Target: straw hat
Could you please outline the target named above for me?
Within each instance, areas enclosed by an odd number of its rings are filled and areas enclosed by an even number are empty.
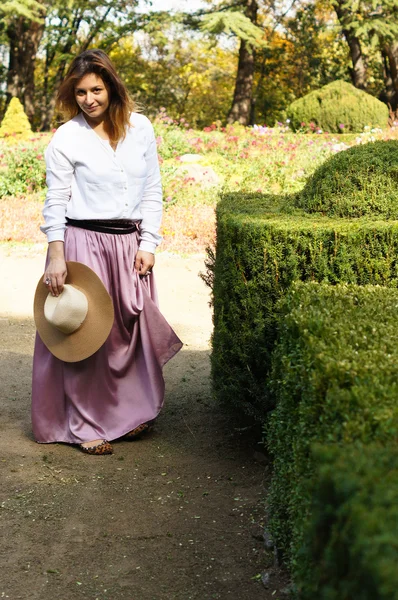
[[[114,312],[112,300],[102,282],[94,271],[82,263],[67,261],[67,276],[63,292],[57,297],[53,297],[43,283],[43,276],[39,280],[36,290],[34,301],[34,319],[40,338],[54,356],[66,362],[75,362],[83,360],[96,352],[105,342],[111,330],[114,319]]]

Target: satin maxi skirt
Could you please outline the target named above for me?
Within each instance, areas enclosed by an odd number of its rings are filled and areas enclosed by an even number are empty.
[[[32,400],[32,422],[34,437],[39,443],[62,442],[76,444],[97,439],[115,440],[139,425],[157,417],[163,405],[165,387],[162,371],[163,365],[181,349],[182,343],[159,311],[153,273],[141,278],[134,269],[134,261],[138,248],[138,232],[120,235],[94,232],[74,227],[68,227],[65,236],[65,259],[84,263],[97,273],[111,296],[114,304],[115,318],[111,332],[106,342],[94,355],[80,362],[68,363],[59,360],[50,353],[37,334],[36,338],[33,365]]]

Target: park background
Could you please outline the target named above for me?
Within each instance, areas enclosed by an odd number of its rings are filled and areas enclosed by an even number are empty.
[[[115,1],[74,0],[69,3],[38,3],[34,0],[11,0],[2,4],[1,57],[1,94],[0,117],[11,97],[20,97],[34,130],[50,130],[56,123],[54,112],[55,95],[72,57],[89,47],[99,47],[110,54],[129,89],[148,115],[155,116],[162,106],[173,119],[184,118],[193,127],[203,128],[216,121],[274,126],[275,122],[285,120],[287,107],[294,99],[335,80],[345,80],[390,104],[393,110],[397,109],[398,66],[396,1],[392,0],[373,1],[319,0],[312,1],[206,0],[199,2],[149,2],[133,0]],[[234,90],[246,99],[239,106],[233,105]]]
[[[61,120],[54,110],[57,89],[73,56],[86,48],[99,47],[108,51],[139,106],[154,122],[164,184],[163,256],[198,254],[201,264],[207,247],[207,270],[202,276],[212,288],[214,322],[212,363],[213,391],[224,416],[240,411],[257,420],[274,460],[274,477],[261,509],[266,528],[257,538],[282,555],[294,576],[293,592],[311,600],[336,599],[392,600],[397,597],[396,561],[397,485],[396,322],[397,288],[397,106],[398,8],[395,1],[241,2],[159,3],[75,2],[49,6],[25,1],[4,3],[2,9],[2,111],[0,169],[0,238],[2,247],[42,253],[45,246],[39,227],[45,191],[44,149]],[[256,441],[255,428],[240,416],[236,423]],[[251,577],[267,589],[269,572]],[[329,109],[312,114],[313,98]],[[317,510],[308,508],[315,497]],[[214,251],[217,212],[217,247]],[[297,119],[297,111],[310,117]]]
[[[164,239],[163,250],[187,253],[201,253],[214,240],[214,210],[220,191],[237,190],[281,194],[299,191],[316,167],[332,154],[367,141],[394,137],[398,96],[398,41],[397,8],[394,0],[359,2],[327,0],[278,2],[201,0],[197,2],[75,1],[68,3],[37,3],[33,0],[12,1],[3,3],[1,21],[0,118],[13,98],[20,99],[33,131],[23,140],[15,134],[16,118],[10,130],[1,130],[0,195],[8,201],[2,205],[0,220],[0,240],[11,242],[44,242],[39,229],[45,186],[43,153],[53,131],[62,121],[55,111],[55,97],[60,83],[73,56],[89,47],[100,47],[109,53],[141,110],[154,121],[164,182],[165,217],[162,231]],[[345,81],[388,104],[391,128],[375,127],[364,118],[362,126],[353,133],[352,123],[340,121],[337,134],[310,120],[292,132],[287,110],[294,100],[335,81]],[[180,160],[182,155],[200,154],[199,165],[188,165]],[[330,106],[331,114],[338,106]]]

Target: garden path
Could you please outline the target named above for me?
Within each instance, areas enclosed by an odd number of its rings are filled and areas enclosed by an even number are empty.
[[[222,412],[211,400],[209,376],[209,339],[211,332],[211,316],[208,291],[197,273],[203,268],[203,257],[184,258],[159,254],[156,269],[162,310],[184,342],[184,348],[165,368],[167,387],[166,405],[154,433],[141,441],[116,444],[114,456],[90,457],[66,445],[36,445],[32,438],[29,415],[31,360],[34,336],[31,308],[34,288],[42,270],[45,251],[40,246],[26,250],[21,245],[10,249],[0,245],[0,416],[1,459],[0,526],[2,542],[0,553],[0,597],[27,600],[76,600],[83,598],[94,600],[228,600],[277,600],[286,584],[284,577],[274,573],[266,590],[259,577],[273,562],[273,553],[265,550],[261,539],[264,487],[267,477],[267,467],[259,454],[231,426]]]

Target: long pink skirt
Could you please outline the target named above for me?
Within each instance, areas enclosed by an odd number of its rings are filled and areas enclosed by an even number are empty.
[[[114,325],[106,342],[96,353],[87,359],[74,363],[63,362],[52,355],[37,334],[33,361],[32,418],[33,433],[37,442],[44,443],[56,442],[79,443],[99,439],[115,440],[139,425],[157,417],[164,402],[164,381],[161,367],[182,348],[182,343],[159,311],[153,274],[140,278],[134,268],[134,261],[138,248],[138,233],[118,235],[93,232],[68,226],[65,238],[65,260],[77,261],[87,265],[98,274],[113,300],[115,315]]]

